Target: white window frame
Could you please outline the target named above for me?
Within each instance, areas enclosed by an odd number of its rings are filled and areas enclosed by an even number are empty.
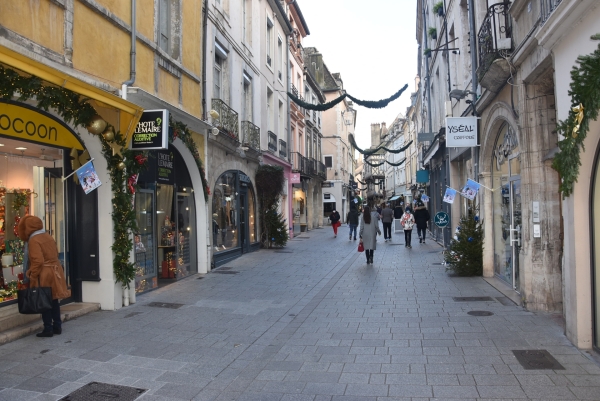
[[[223,64],[225,61],[216,51],[215,53],[213,73],[213,98],[223,99]]]
[[[273,132],[274,132],[273,126],[274,122],[273,102],[274,98],[274,91],[269,87],[267,87],[267,100],[266,98],[267,104],[267,130]]]
[[[283,40],[279,34],[277,37],[277,58],[279,59],[277,64],[279,68],[278,67],[277,73],[277,77],[280,83],[284,82],[283,81],[283,76],[285,68],[284,55],[284,49]]]
[[[158,45],[165,53],[170,54],[171,46],[171,0],[159,0],[158,9]]]
[[[267,18],[266,44],[266,63],[268,67],[272,70],[274,65],[273,55],[274,49],[273,50],[274,42],[274,28],[275,30],[274,24],[268,16]]]
[[[242,121],[248,121],[253,122],[253,104],[252,97],[253,99],[252,82],[252,77],[250,76],[244,71],[242,75],[243,75],[242,90]]]

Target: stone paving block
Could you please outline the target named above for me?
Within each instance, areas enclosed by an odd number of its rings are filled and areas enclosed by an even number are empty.
[[[188,384],[180,384],[166,383],[160,388],[154,392],[154,395],[168,397],[172,399],[178,399],[189,400],[193,398],[200,393],[203,388],[199,386],[195,386]]]
[[[425,398],[432,397],[433,393],[432,386],[414,385],[390,385],[389,390],[389,396],[404,397],[410,397],[413,399],[420,397]]]
[[[344,373],[380,373],[382,364],[372,364],[366,363],[362,364],[354,363],[345,363],[343,370]]]
[[[325,395],[329,395],[331,396],[336,395],[343,395],[346,388],[346,384],[334,383],[307,383],[302,392],[304,394]]]
[[[448,399],[453,398],[457,399],[476,398],[479,396],[478,392],[475,386],[433,386],[433,391],[434,397],[444,399]]]
[[[524,392],[520,386],[496,386],[492,385],[490,386],[477,386],[477,390],[481,398],[489,398],[512,399],[523,399],[528,397]]]
[[[385,385],[363,384],[348,384],[346,388],[345,395],[348,396],[367,397],[388,396],[389,386]]]

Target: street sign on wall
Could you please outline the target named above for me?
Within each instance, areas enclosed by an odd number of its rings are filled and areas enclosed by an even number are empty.
[[[446,117],[446,147],[472,147],[477,146],[477,117]]]

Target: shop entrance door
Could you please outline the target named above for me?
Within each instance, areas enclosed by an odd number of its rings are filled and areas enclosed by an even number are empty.
[[[156,237],[154,229],[154,220],[156,213],[154,198],[154,191],[146,189],[138,189],[135,195],[135,208],[137,227],[138,231],[134,235],[135,267],[136,271],[135,278],[135,288],[136,292],[142,292],[157,287],[156,241]]]
[[[191,274],[197,273],[197,257],[196,246],[197,242],[196,233],[196,223],[194,200],[191,192],[191,188],[178,188],[177,197],[177,228],[178,232],[177,237],[177,278],[185,277]]]
[[[499,215],[495,215],[495,233],[496,237],[495,244],[496,273],[504,280],[508,282],[515,291],[520,292],[520,282],[519,255],[521,247],[522,218],[521,199],[521,182],[518,155],[514,155],[508,159],[508,174],[501,177],[502,181],[501,190],[496,191],[496,195],[495,207],[499,207]]]
[[[248,234],[247,230],[249,225],[247,223],[248,215],[246,212],[248,210],[247,193],[247,189],[242,187],[240,191],[240,227],[239,225],[240,242],[242,250],[242,253],[246,253],[250,251],[249,247]]]

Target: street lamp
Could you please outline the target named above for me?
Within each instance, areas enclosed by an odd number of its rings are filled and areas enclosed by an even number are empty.
[[[354,118],[356,111],[351,107],[348,108],[348,109],[341,112],[342,116],[344,120],[344,124],[348,126],[353,125],[354,119]]]

